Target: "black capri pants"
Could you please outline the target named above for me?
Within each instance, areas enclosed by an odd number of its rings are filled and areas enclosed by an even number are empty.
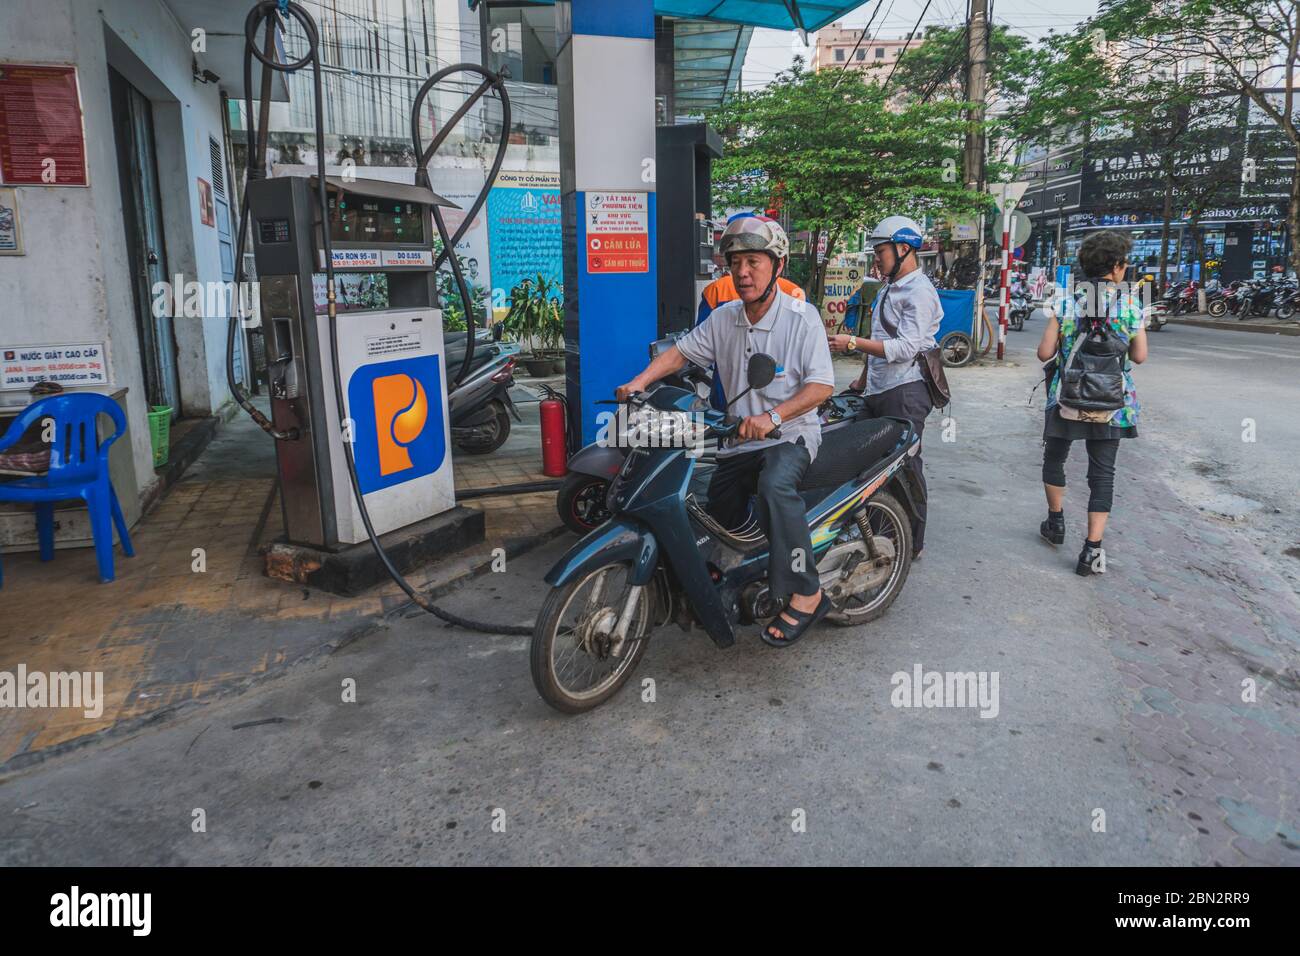
[[[1090,492],[1088,512],[1110,512],[1113,498],[1116,457],[1120,438],[1107,439],[1086,439],[1086,446],[1089,462],[1087,477]],[[1061,487],[1066,486],[1065,465],[1072,442],[1071,438],[1049,437],[1045,439],[1042,479],[1045,484]]]

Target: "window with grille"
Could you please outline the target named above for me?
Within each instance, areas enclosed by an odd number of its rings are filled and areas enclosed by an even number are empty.
[[[211,180],[214,193],[218,196],[225,197],[224,180],[224,166],[221,145],[215,138],[210,136],[209,140],[211,173]]]

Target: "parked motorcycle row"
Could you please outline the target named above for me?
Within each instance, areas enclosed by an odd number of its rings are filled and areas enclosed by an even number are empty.
[[[1288,319],[1300,310],[1300,287],[1294,279],[1275,277],[1261,280],[1236,280],[1226,286],[1207,290],[1207,311],[1213,317],[1234,316],[1239,320],[1255,317],[1275,316],[1280,319]],[[1193,290],[1191,296],[1194,302],[1196,295]],[[1194,303],[1190,310],[1195,311]]]

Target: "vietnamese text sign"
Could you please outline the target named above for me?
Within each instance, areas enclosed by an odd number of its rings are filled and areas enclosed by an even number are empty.
[[[862,285],[863,270],[858,266],[849,267],[829,267],[826,271],[823,288],[822,315],[823,321],[828,330],[835,329],[844,319],[848,300]]]
[[[102,385],[108,383],[102,342],[93,344],[0,347],[0,388],[7,390],[24,390],[39,382],[54,382],[66,387]]]
[[[503,170],[498,176],[487,201],[493,309],[503,308],[512,290],[528,279],[535,281],[537,275],[558,284],[563,282],[560,179],[559,172]]]
[[[592,273],[643,273],[649,271],[648,194],[644,192],[587,192],[585,197],[587,272]]]
[[[8,185],[87,186],[87,173],[82,116],[75,66],[11,64],[0,64],[0,180]]]

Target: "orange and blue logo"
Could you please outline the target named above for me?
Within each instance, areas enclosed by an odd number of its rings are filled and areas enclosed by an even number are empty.
[[[354,453],[361,490],[366,493],[399,484],[435,472],[444,461],[446,452],[440,397],[442,386],[437,356],[421,356],[397,361],[363,366],[354,373],[349,383],[349,408],[354,421]]]

